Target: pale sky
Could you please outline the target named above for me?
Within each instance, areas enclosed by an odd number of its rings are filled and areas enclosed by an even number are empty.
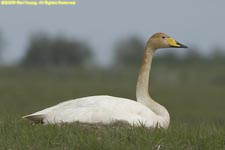
[[[6,52],[3,59],[7,62],[12,62],[18,60],[23,56],[29,41],[31,33],[42,31],[52,34],[52,35],[63,34],[71,38],[84,40],[97,52],[99,61],[103,63],[108,63],[112,55],[112,47],[118,39],[128,37],[132,35],[136,35],[140,37],[145,41],[155,32],[164,32],[186,45],[198,46],[205,53],[209,52],[213,46],[225,47],[225,0],[190,0],[186,1],[182,0],[175,0],[165,1],[159,0],[155,1],[147,0],[138,1],[124,0],[77,0],[77,5],[73,6],[35,6],[0,6],[0,30],[3,32],[7,42]]]

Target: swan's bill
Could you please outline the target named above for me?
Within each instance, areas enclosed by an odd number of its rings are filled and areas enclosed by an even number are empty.
[[[170,47],[179,48],[188,48],[188,47],[178,42],[172,38],[166,38],[166,39],[168,42]]]

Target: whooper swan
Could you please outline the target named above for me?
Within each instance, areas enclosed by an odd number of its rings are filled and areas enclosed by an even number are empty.
[[[174,39],[163,33],[156,33],[149,39],[146,45],[140,71],[138,78],[136,90],[136,95],[137,101],[135,101],[128,99],[103,95],[85,97],[67,101],[60,103],[56,105],[37,112],[23,117],[36,123],[39,122],[46,124],[52,124],[77,122],[88,123],[98,123],[107,124],[112,123],[118,121],[123,121],[135,126],[144,125],[147,127],[157,128],[155,127],[168,128],[170,121],[170,116],[166,108],[153,100],[149,95],[148,91],[149,79],[149,74],[151,67],[152,58],[155,51],[160,48],[187,48],[187,46],[183,45],[176,41]]]

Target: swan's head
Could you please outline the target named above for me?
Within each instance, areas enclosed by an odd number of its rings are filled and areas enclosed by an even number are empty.
[[[157,33],[155,34],[150,38],[148,42],[148,46],[149,46],[155,49],[164,48],[186,48],[188,47],[178,42],[174,39],[167,35],[163,33]]]

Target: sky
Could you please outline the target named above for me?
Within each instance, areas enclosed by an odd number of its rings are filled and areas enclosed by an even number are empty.
[[[128,0],[76,0],[77,4],[73,6],[0,6],[0,30],[3,34],[7,42],[5,47],[4,60],[5,63],[15,63],[23,57],[29,44],[29,39],[32,33],[41,32],[45,32],[54,36],[63,34],[68,37],[85,41],[93,48],[100,63],[105,64],[110,63],[113,55],[113,46],[115,42],[122,38],[123,39],[134,35],[139,37],[145,41],[153,34],[157,32],[163,32],[169,35],[185,45],[198,47],[204,53],[210,53],[212,46],[225,47],[225,0],[190,0],[186,1],[182,0],[175,0],[165,1],[159,0],[155,1],[151,0],[134,1]]]

